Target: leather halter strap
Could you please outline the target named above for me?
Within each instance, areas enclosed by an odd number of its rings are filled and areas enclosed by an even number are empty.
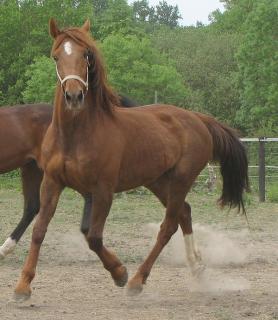
[[[88,83],[89,71],[88,73],[89,64],[88,57],[87,59],[87,70],[86,81],[83,80],[80,76],[76,75],[68,75],[62,79],[62,77],[60,76],[58,68],[57,63],[55,63],[56,67],[56,70],[57,76],[60,82],[61,86],[64,92],[64,88],[63,85],[67,80],[72,79],[77,80],[82,83],[85,86],[86,90],[86,94],[88,90]]]

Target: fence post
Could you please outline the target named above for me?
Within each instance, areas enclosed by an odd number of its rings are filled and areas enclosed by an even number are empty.
[[[155,90],[154,103],[157,104],[158,102],[158,92],[159,91]]]
[[[266,138],[263,137],[259,138],[259,198],[260,202],[264,202],[265,200],[265,139]]]

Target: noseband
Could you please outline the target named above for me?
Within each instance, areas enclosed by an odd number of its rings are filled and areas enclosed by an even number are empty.
[[[59,73],[58,69],[57,62],[55,62],[56,68],[56,70],[57,76],[59,80],[64,93],[65,93],[65,91],[64,86],[63,86],[66,81],[72,79],[77,80],[82,83],[85,87],[86,88],[86,92],[85,95],[88,91],[88,86],[89,70],[89,66],[90,64],[87,56],[87,68],[86,77],[86,81],[83,80],[80,76],[76,75],[71,75],[71,74],[67,76],[62,79],[62,78]]]

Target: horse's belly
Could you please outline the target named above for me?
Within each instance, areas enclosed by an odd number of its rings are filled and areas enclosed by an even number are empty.
[[[117,187],[116,192],[132,189],[140,186],[147,185],[155,181],[172,167],[175,161],[171,161],[169,158],[161,156],[156,158],[149,161],[146,158],[143,162],[131,164],[128,166],[123,166],[121,169]]]

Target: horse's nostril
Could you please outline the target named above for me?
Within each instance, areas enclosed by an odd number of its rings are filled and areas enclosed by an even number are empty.
[[[83,99],[83,92],[81,89],[77,97],[77,98],[80,103]]]
[[[71,101],[71,96],[67,90],[65,93],[65,95],[66,101],[69,102]]]

